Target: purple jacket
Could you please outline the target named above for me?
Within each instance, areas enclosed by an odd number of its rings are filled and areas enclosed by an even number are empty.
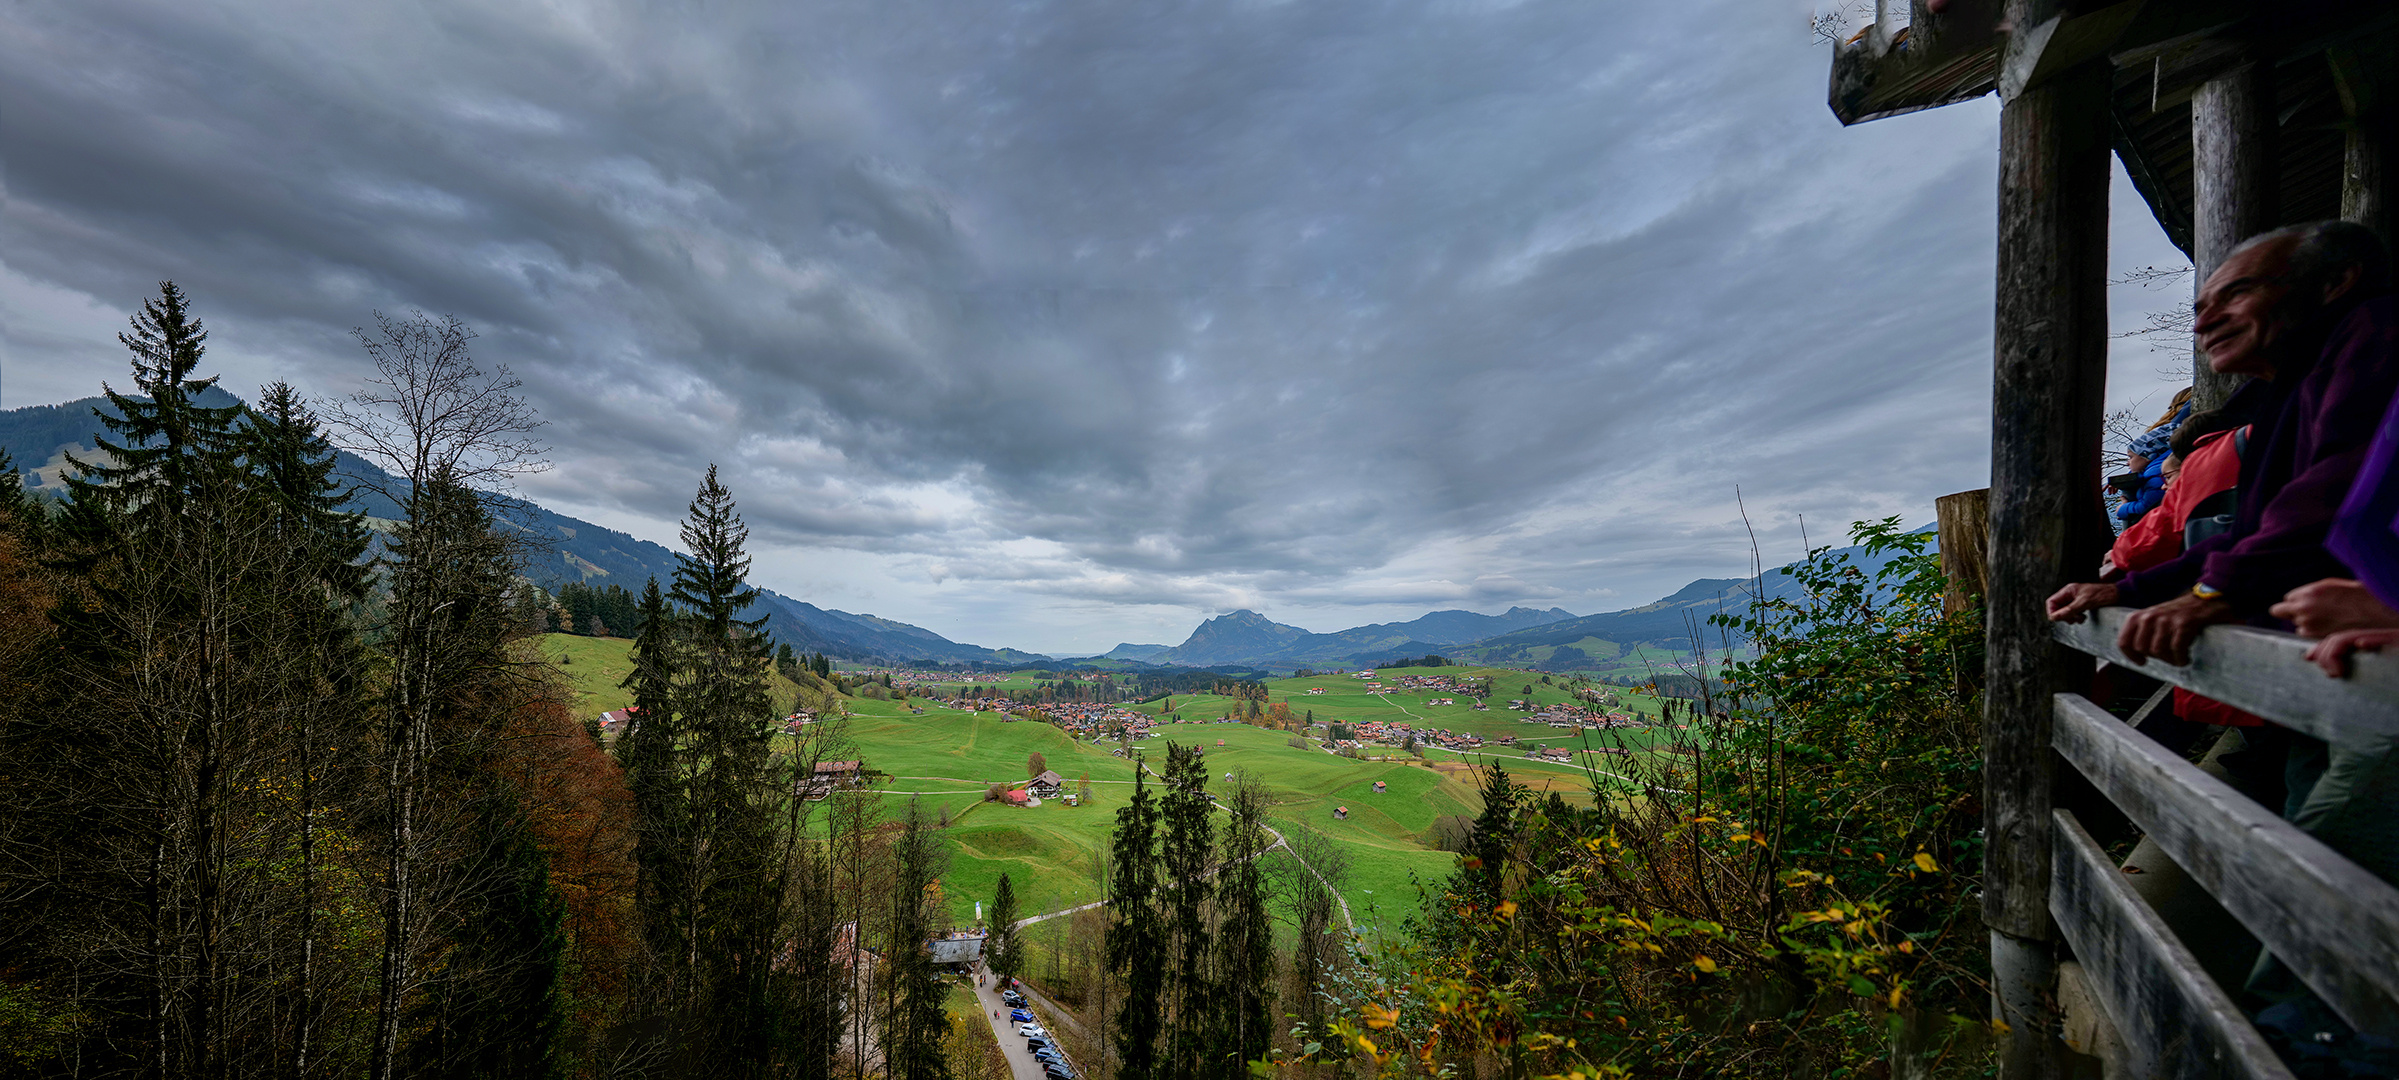
[[[2392,296],[2384,295],[2361,302],[2330,327],[2320,350],[2299,350],[2306,359],[2286,365],[2273,380],[2250,380],[2225,407],[2257,426],[2240,473],[2241,498],[2232,530],[2191,548],[2174,560],[2117,582],[2124,603],[2141,608],[2175,598],[2200,581],[2222,590],[2238,614],[2258,617],[2293,588],[2328,577],[2351,577],[2351,570],[2326,547],[2328,533],[2352,487],[2399,382],[2399,358],[2393,355],[2399,321]]]
[[[2392,469],[2399,456],[2399,397],[2395,397],[2330,535],[2327,546],[2380,601],[2399,609],[2399,472]]]

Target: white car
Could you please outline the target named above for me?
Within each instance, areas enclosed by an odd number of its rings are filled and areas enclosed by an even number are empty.
[[[1047,1038],[1047,1032],[1037,1024],[1027,1023],[1018,1026],[1017,1032],[1020,1036],[1035,1037],[1035,1036]]]

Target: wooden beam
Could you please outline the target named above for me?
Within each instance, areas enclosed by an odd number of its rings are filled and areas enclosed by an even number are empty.
[[[2062,72],[2106,55],[2148,0],[2121,0],[2103,8],[2070,16],[2061,11],[2035,27],[2017,33],[1997,78],[1997,88],[2004,102]]]
[[[2235,1077],[2287,1080],[2292,1076],[2245,1017],[2152,910],[2124,882],[2119,871],[2069,811],[2056,811],[2052,820],[2058,837],[2051,908],[2123,1042],[2122,1075],[2145,1078],[2190,1078],[2196,1080]]]
[[[2241,241],[2275,226],[2277,218],[2275,137],[2276,107],[2270,63],[2250,61],[2203,84],[2192,103],[2195,265],[2202,284]],[[2219,408],[2244,380],[2241,376],[2216,374],[2207,367],[2204,356],[2194,356],[2194,412]]]
[[[2001,0],[1951,0],[1938,15],[1927,10],[1920,0],[1911,0],[1912,21],[1902,41],[1873,31],[1854,42],[1835,46],[1827,104],[1845,126],[1970,100],[1988,93],[1994,85],[1999,59]]]
[[[2357,1030],[2388,1037],[2399,1035],[2399,891],[2277,816],[2076,694],[2058,697],[2055,734],[2057,749],[2201,886]]]
[[[2351,677],[2333,680],[2303,658],[2311,642],[2290,634],[2247,627],[2221,626],[2207,628],[2192,646],[2192,664],[2180,668],[2155,659],[2137,665],[2119,651],[2115,641],[2131,609],[2107,607],[2080,624],[2052,624],[2054,637],[2075,649],[2256,714],[2328,742],[2345,745],[2378,745],[2399,736],[2399,656],[2363,653],[2352,658]]]

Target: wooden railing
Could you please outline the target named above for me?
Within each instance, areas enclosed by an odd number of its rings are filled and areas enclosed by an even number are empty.
[[[2361,1032],[2399,1037],[2399,891],[2077,694],[2057,694],[2051,736],[2056,751],[2344,1019]],[[2138,1077],[2291,1076],[2226,992],[2140,896],[2070,810],[2051,810],[2053,832],[2050,910],[2125,1048],[2120,1074]],[[2235,627],[2211,627],[2194,647],[2190,665],[2129,664],[2114,646],[2126,610],[2109,608],[2082,624],[2057,626],[2060,642],[2335,744],[2373,748],[2399,742],[2399,657],[2358,656],[2351,678],[2333,679],[2302,658],[2309,643],[2287,634]]]

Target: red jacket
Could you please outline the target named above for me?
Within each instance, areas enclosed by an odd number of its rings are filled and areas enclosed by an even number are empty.
[[[2110,559],[2120,570],[2141,571],[2169,562],[2182,554],[2184,529],[2192,510],[2210,497],[2237,485],[2242,461],[2232,432],[2219,432],[2202,438],[2184,461],[2174,483],[2167,490],[2160,505],[2121,534],[2110,553]],[[2224,726],[2259,726],[2263,721],[2257,716],[2177,687],[2174,691],[2175,713],[2183,719]]]
[[[2156,509],[2144,515],[2117,538],[2109,559],[2121,571],[2147,570],[2182,555],[2184,529],[2193,507],[2237,484],[2241,461],[2231,432],[2219,432],[2200,438]]]

